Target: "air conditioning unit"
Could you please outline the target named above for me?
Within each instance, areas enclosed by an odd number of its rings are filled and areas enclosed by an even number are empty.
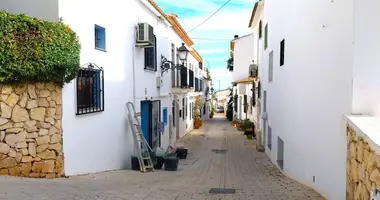
[[[152,47],[154,42],[154,30],[152,26],[147,23],[140,23],[137,25],[136,36],[136,46],[143,47]]]
[[[156,82],[157,88],[161,88],[163,86],[163,82],[162,77],[156,77]]]

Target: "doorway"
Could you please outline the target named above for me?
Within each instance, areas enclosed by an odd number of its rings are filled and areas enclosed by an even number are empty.
[[[151,148],[154,149],[161,146],[161,136],[160,132],[161,114],[161,103],[158,99],[157,101],[141,101],[141,127],[145,139],[148,143]]]

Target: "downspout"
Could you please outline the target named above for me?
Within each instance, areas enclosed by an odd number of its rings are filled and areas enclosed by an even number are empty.
[[[136,91],[135,93],[136,88],[134,87],[136,87],[135,78],[135,43],[133,43],[132,46],[132,53],[133,69],[133,102],[134,106],[136,102],[135,103],[136,99],[135,101],[136,97]]]

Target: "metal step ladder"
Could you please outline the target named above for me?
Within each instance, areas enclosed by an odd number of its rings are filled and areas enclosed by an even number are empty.
[[[148,144],[144,137],[138,117],[135,110],[134,104],[131,102],[127,102],[128,116],[129,123],[131,128],[134,140],[134,145],[135,153],[138,158],[140,166],[140,171],[143,172],[147,172],[154,171],[154,168],[152,160],[149,152],[153,152],[151,148]]]

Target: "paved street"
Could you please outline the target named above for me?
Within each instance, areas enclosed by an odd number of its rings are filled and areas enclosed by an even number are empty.
[[[180,161],[179,170],[175,172],[168,172],[161,170],[150,173],[144,173],[128,170],[123,170],[90,175],[51,180],[35,179],[25,179],[10,177],[0,177],[0,200],[104,200],[125,200],[129,199],[144,200],[225,199],[260,200],[273,200],[288,199],[293,200],[324,199],[311,189],[299,184],[283,175],[279,171],[269,160],[265,154],[256,151],[253,141],[247,141],[241,132],[237,132],[222,116],[205,123],[202,129],[194,131],[182,140],[189,149],[188,159]],[[236,194],[209,194],[210,188],[231,188],[236,189]],[[223,149],[227,150],[225,154],[215,154],[211,149]]]

